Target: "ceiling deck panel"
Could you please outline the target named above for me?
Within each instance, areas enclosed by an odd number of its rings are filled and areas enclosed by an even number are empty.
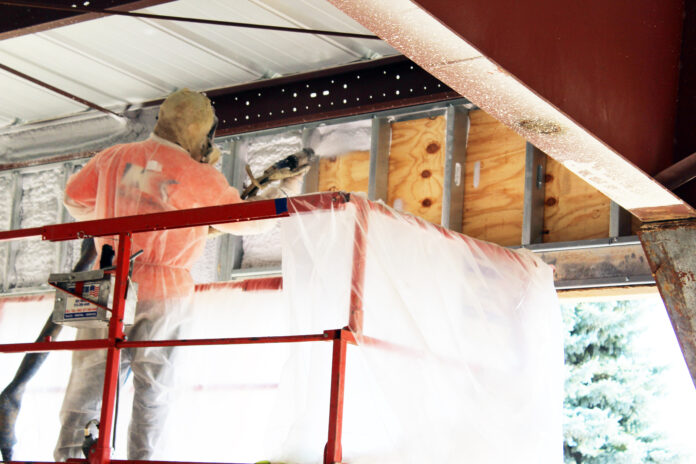
[[[118,16],[108,16],[0,41],[0,62],[30,76],[102,107],[119,112],[127,106],[163,98],[177,88],[187,87],[197,90],[213,90],[270,78],[324,69],[397,53],[393,48],[379,40],[361,39],[201,24],[197,23]],[[257,24],[364,34],[371,35],[368,30],[324,0],[300,0],[289,2],[278,0],[178,0],[139,10],[146,13]],[[84,105],[3,72],[0,76],[0,88],[11,89],[12,96],[3,97],[3,120],[28,122],[67,116],[85,110]]]
[[[250,0],[285,17],[291,18],[295,22],[308,28],[357,33],[375,35],[350,17],[344,14],[330,3],[324,0],[297,0],[293,2],[288,2],[284,0]],[[365,49],[373,53],[384,56],[390,56],[400,53],[385,42],[381,40],[355,39],[335,37],[325,37],[326,40],[330,40],[357,50]]]
[[[113,69],[51,41],[45,40],[41,34],[36,34],[0,41],[0,62],[30,76],[85,99],[107,107],[116,107],[126,105],[129,101],[122,96],[128,95],[129,98],[141,96],[137,88],[140,86],[126,75],[117,72]]]
[[[133,67],[167,82],[171,88],[186,87],[201,89],[217,87],[224,82],[232,83],[247,82],[258,77],[194,43],[190,43],[175,37],[139,19],[127,17],[112,16],[65,27],[55,31],[57,36],[65,36],[72,41],[83,42],[100,51],[103,58],[128,63]]]
[[[207,41],[233,59],[252,61],[268,75],[274,73],[283,75],[314,70],[344,64],[377,55],[392,55],[398,52],[378,40],[349,39],[298,33],[273,31],[225,26],[212,26],[172,21],[167,21],[165,27],[183,29]],[[282,11],[262,2],[244,0],[231,3],[218,1],[196,2],[175,2],[159,5],[142,11],[157,14],[196,18],[290,27],[329,30],[370,34],[369,32],[328,4],[316,1],[294,4]],[[307,8],[312,7],[313,11],[318,11],[323,3],[322,17],[327,17],[332,13],[343,17],[342,21],[334,21],[328,24],[316,19],[309,22]],[[378,50],[373,47],[379,44]]]
[[[3,90],[0,94],[0,105],[5,116],[25,122],[47,119],[60,115],[73,114],[84,111],[86,107],[67,98],[54,93],[37,85],[3,71],[0,71],[0,82]]]

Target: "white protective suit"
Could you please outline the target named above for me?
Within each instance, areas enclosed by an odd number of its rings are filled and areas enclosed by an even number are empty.
[[[241,202],[237,190],[229,186],[224,176],[203,161],[213,162],[219,156],[211,142],[216,121],[210,101],[200,93],[183,90],[171,95],[162,105],[154,133],[148,140],[111,147],[99,153],[67,182],[64,205],[77,220],[98,219]],[[134,325],[126,328],[126,336],[131,340],[177,339],[191,314],[191,300],[194,284],[189,271],[204,249],[209,227],[189,228],[133,234],[132,251],[145,251],[134,263],[133,280],[138,283],[138,302]],[[171,400],[175,348],[148,348],[122,350],[122,374],[130,367],[133,373],[135,394],[128,440],[128,460],[149,460],[156,449]],[[72,372],[61,412],[61,429],[54,456],[57,461],[83,457],[81,447],[84,437],[84,427],[92,418],[99,421],[106,355],[104,350],[74,351]],[[215,226],[223,231],[242,234],[262,232],[271,228],[275,221],[255,221]],[[80,329],[78,339],[106,338],[108,329]],[[118,250],[115,236],[96,239],[98,252],[106,242]]]

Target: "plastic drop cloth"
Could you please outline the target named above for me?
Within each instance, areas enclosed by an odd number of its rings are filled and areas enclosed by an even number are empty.
[[[348,345],[342,446],[344,463],[419,463],[446,462],[499,463],[549,463],[562,461],[562,415],[563,359],[561,321],[550,268],[530,253],[507,249],[443,231],[437,227],[353,196],[351,203],[323,211],[302,212],[281,220],[283,290],[246,292],[221,286],[194,293],[190,320],[184,325],[190,337],[202,338],[313,334],[349,325],[351,291],[362,289],[363,329],[360,346]],[[208,462],[251,462],[322,463],[328,429],[332,342],[302,343],[191,347],[181,348],[177,371],[182,378],[164,427],[166,441],[159,443],[151,459]],[[115,458],[125,458],[125,431],[133,392],[128,383],[122,391]],[[364,252],[364,280],[352,284],[357,243]],[[27,431],[48,421],[19,416]],[[17,459],[45,459],[43,455],[17,453]],[[367,213],[367,221],[355,223],[362,206]],[[356,230],[365,234],[363,242],[356,242]]]
[[[429,462],[520,463],[561,462],[562,453],[563,346],[560,314],[553,283],[552,269],[528,252],[513,251],[439,229],[424,221],[354,198],[343,210],[300,213],[283,222],[283,276],[293,333],[313,333],[349,325],[351,291],[363,292],[363,343],[348,348],[343,431],[343,461],[351,463],[420,463]],[[275,442],[279,445],[273,458],[286,462],[321,462],[328,422],[330,347],[311,344],[294,345],[285,372],[294,379],[281,384],[274,421]],[[356,229],[364,235],[364,281],[350,281],[356,268]],[[356,220],[361,209],[367,212],[367,221]]]

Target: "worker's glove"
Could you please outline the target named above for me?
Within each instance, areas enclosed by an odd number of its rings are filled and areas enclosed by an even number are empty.
[[[258,191],[267,189],[269,184],[281,181],[280,186],[281,190],[287,191],[286,196],[300,193],[302,182],[302,176],[308,172],[311,167],[311,161],[314,156],[314,151],[310,148],[305,148],[275,163],[264,171],[261,176],[255,177],[247,164],[246,170],[250,180],[250,184],[241,192],[241,199],[249,199],[257,195]],[[270,193],[266,193],[265,197],[269,198]],[[271,198],[278,198],[277,194]]]

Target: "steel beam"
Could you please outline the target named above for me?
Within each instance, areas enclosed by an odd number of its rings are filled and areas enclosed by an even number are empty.
[[[655,179],[669,189],[674,190],[696,178],[696,153],[693,153],[662,171],[655,176]]]
[[[273,79],[207,92],[212,101],[219,119],[218,136],[231,135],[348,116],[375,112],[461,98],[458,94],[405,57],[397,56],[320,71]],[[147,105],[157,105],[161,101],[153,101]]]
[[[693,251],[696,240],[696,219],[680,221],[669,221],[644,225],[639,232],[640,238],[659,290],[666,307],[693,381],[696,386],[696,256]]]
[[[583,289],[605,287],[623,287],[639,285],[654,285],[654,280],[649,266],[637,237],[633,236],[620,239],[591,240],[575,242],[551,243],[532,245],[526,247],[538,255],[545,262],[555,268],[554,281],[556,290]]]
[[[576,2],[568,0],[543,0],[532,2],[462,0],[454,7],[449,0],[328,0],[459,93],[515,131],[594,187],[643,221],[696,217],[696,211],[649,176],[663,169],[671,160],[676,103],[683,2],[676,0],[637,3],[630,0]],[[647,94],[650,98],[649,112],[645,109]]]

